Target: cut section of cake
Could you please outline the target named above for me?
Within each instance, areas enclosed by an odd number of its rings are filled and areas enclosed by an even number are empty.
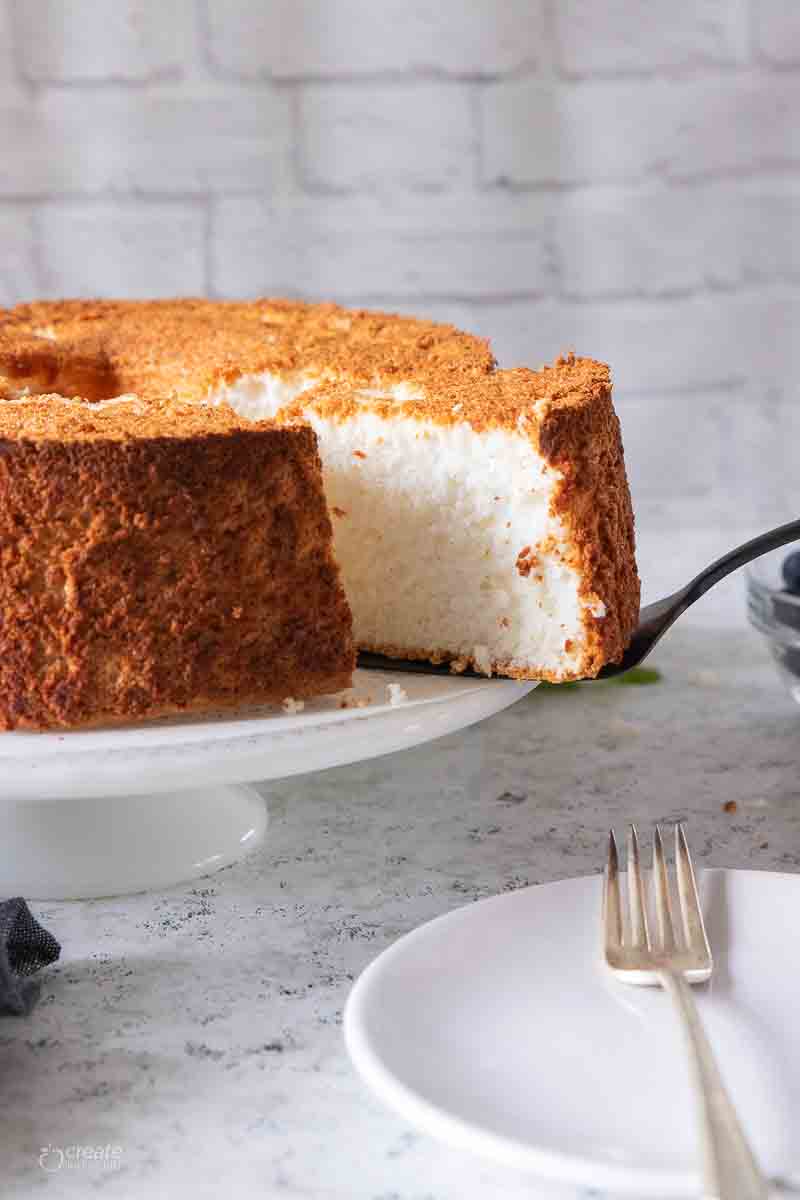
[[[158,302],[66,302],[23,305],[0,318],[0,396],[43,388],[71,393],[76,375],[91,400],[131,391],[152,404],[230,405],[243,418],[308,423],[316,432],[335,535],[335,552],[353,613],[358,648],[402,658],[451,662],[454,671],[469,666],[486,673],[558,681],[595,676],[605,663],[619,660],[637,623],[639,604],[632,512],[608,367],[570,355],[541,370],[497,370],[488,342],[445,325],[379,313],[279,300],[244,303],[189,300]]]
[[[618,422],[612,406],[609,371],[602,363],[568,357],[541,371],[497,371],[469,381],[434,374],[396,385],[321,384],[287,401],[273,382],[259,386],[250,378],[217,389],[213,396],[250,415],[309,421],[317,434],[335,531],[335,550],[353,612],[358,647],[398,658],[449,661],[455,671],[469,666],[481,673],[560,681],[594,676],[606,662],[620,658],[638,619],[639,588],[634,559],[633,521]]]
[[[244,423],[229,409],[123,400],[88,404],[51,396],[0,403],[0,729],[96,726],[175,714],[215,711],[313,696],[349,687],[354,661],[350,613],[332,553],[332,531],[325,504],[315,436],[310,428]]]

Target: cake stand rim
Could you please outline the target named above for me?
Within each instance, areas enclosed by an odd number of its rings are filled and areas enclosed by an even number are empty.
[[[68,733],[0,734],[0,802],[11,803],[110,794],[171,792],[202,783],[210,785],[241,784],[284,778],[330,767],[355,763],[422,744],[463,729],[505,709],[537,687],[537,681],[464,680],[373,672],[357,672],[368,687],[396,682],[410,695],[397,705],[385,704],[284,715],[229,718]]]

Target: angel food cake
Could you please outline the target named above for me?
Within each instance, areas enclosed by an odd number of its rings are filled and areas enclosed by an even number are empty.
[[[487,342],[444,325],[372,312],[278,300],[235,303],[187,300],[158,302],[67,302],[30,304],[0,316],[0,394],[10,397],[47,391],[99,401],[128,392],[171,413],[177,434],[187,405],[229,406],[242,418],[311,426],[318,440],[327,501],[334,529],[334,550],[352,613],[357,647],[402,658],[430,659],[516,677],[564,680],[594,676],[606,662],[619,659],[637,622],[639,601],[631,506],[607,366],[570,355],[541,370],[497,370]]]
[[[350,614],[331,551],[332,532],[324,501],[315,434],[307,427],[246,426],[230,409],[124,401],[91,404],[46,396],[0,404],[0,728],[70,728],[273,702],[347,688],[354,664]]]

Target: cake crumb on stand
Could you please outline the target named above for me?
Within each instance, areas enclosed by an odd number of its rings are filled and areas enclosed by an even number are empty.
[[[344,690],[339,701],[339,709],[364,708],[369,706],[372,702],[372,696],[368,695],[365,697],[357,697],[353,688]]]
[[[488,677],[492,676],[492,665],[488,647],[487,645],[481,645],[475,644],[473,654],[475,667],[476,671]]]

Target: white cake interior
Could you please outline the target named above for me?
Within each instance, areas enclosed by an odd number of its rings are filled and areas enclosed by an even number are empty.
[[[324,420],[310,407],[305,414],[318,436],[328,504],[332,513],[336,553],[353,613],[356,642],[362,646],[412,654],[440,652],[475,661],[480,670],[493,663],[511,667],[568,670],[578,665],[584,635],[579,573],[552,554],[539,554],[535,566],[526,575],[517,568],[519,553],[549,537],[562,548],[568,541],[561,521],[549,513],[550,497],[560,475],[545,464],[525,437],[500,430],[477,433],[466,423],[444,426],[400,416],[388,422],[369,409],[369,401],[378,392],[363,392],[364,412],[344,421]],[[238,413],[252,419],[270,417],[315,381],[299,375],[289,380],[269,375],[250,375],[218,388],[208,397],[211,403],[227,401]],[[393,391],[394,398],[404,398],[403,384]]]

